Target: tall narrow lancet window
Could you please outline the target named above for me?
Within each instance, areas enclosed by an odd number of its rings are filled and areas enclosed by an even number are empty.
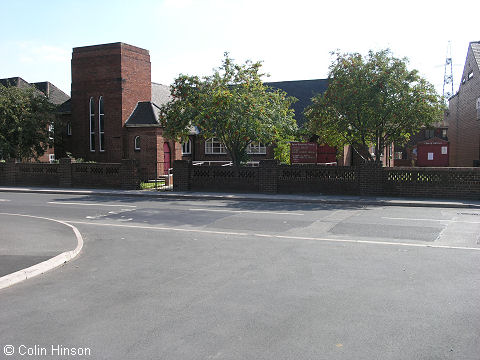
[[[101,152],[105,151],[104,132],[104,103],[103,98],[104,97],[100,96],[99,101],[99,149]]]
[[[90,150],[91,152],[95,152],[95,110],[94,100],[92,96],[89,101],[89,112],[90,132]]]

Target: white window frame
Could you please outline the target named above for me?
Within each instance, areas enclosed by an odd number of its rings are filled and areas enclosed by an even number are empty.
[[[182,155],[190,155],[191,153],[192,142],[190,138],[188,141],[182,143]]]
[[[248,154],[254,154],[265,155],[266,153],[266,145],[261,143],[257,141],[255,141],[248,144],[247,149],[246,148]]]
[[[226,149],[224,145],[216,138],[211,138],[205,141],[205,154],[210,155],[218,155],[227,154]]]
[[[51,163],[55,162],[55,154],[49,154],[49,163]]]
[[[134,141],[134,147],[135,151],[140,151],[141,149],[141,137],[139,136],[135,136]]]
[[[441,149],[441,153],[444,155],[448,154],[448,147],[446,146],[442,146]]]
[[[432,152],[428,152],[427,155],[427,160],[430,161],[434,160],[434,153]]]
[[[72,135],[72,129],[71,124],[69,121],[67,124],[67,135],[70,136]]]
[[[90,144],[90,152],[95,152],[95,116],[94,109],[95,109],[94,105],[94,101],[93,97],[90,97],[89,104],[89,114],[90,132],[89,130],[90,138],[89,142]]]
[[[98,118],[99,138],[99,151],[101,152],[105,152],[104,135],[104,128],[105,124],[104,119],[104,105],[103,96],[99,96],[98,109]]]

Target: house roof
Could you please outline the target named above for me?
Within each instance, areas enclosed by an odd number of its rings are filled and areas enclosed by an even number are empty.
[[[43,82],[39,82],[31,84],[39,90],[44,93],[49,101],[54,104],[57,105],[63,104],[66,101],[70,99],[70,96],[69,96],[61,90],[51,83],[47,81]]]
[[[325,92],[328,86],[328,79],[315,79],[311,80],[300,80],[294,81],[272,82],[267,82],[264,84],[271,87],[280,89],[286,92],[289,96],[293,96],[299,100],[292,106],[295,111],[295,118],[299,127],[303,125],[306,121],[303,113],[307,106],[311,105],[311,99],[316,95]]]
[[[159,112],[160,108],[155,104],[148,101],[138,102],[135,108],[130,116],[127,120],[125,124],[126,127],[133,127],[156,126],[160,126],[159,116]]]
[[[58,105],[62,104],[71,98],[61,90],[51,83],[47,81],[45,82],[29,83],[20,77],[13,77],[11,78],[0,79],[0,84],[7,87],[12,86],[17,87],[23,89],[33,88],[39,94],[41,93],[47,97],[47,98],[53,105]]]
[[[23,89],[28,88],[32,85],[31,84],[19,77],[11,77],[13,78],[8,78],[0,79],[0,84],[6,87],[15,86],[13,87],[25,88]]]
[[[471,46],[474,57],[477,63],[477,67],[479,67],[480,69],[480,41],[476,41],[478,42],[471,42],[470,45]]]

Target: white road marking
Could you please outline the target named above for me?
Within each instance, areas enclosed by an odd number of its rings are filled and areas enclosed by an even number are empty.
[[[43,217],[22,214],[0,213],[0,215],[15,216],[39,219],[56,222],[71,228],[77,240],[77,245],[75,249],[68,251],[66,251],[43,262],[37,264],[24,269],[19,270],[13,273],[0,277],[0,289],[2,289],[41,274],[62,265],[76,257],[82,249],[84,243],[82,235],[76,227],[65,221]]]
[[[240,213],[261,214],[266,214],[279,215],[298,216],[302,216],[305,214],[301,213],[277,212],[267,211],[260,211],[242,210],[238,210],[216,209],[195,208],[191,208],[187,210],[189,211],[193,211],[210,212],[219,212],[236,213]]]
[[[66,202],[59,202],[51,201],[53,202],[48,202],[48,204],[61,205],[70,205],[89,206],[93,206],[112,207],[121,207],[136,208],[136,206],[134,205],[114,204],[93,203],[86,203]]]
[[[174,228],[166,227],[150,226],[138,225],[112,224],[106,223],[97,223],[77,221],[70,221],[70,223],[89,225],[102,226],[120,227],[140,229],[167,231],[189,232],[198,233],[214,234],[227,235],[248,236],[252,234],[232,232],[216,231],[207,230],[191,229]]]
[[[184,232],[197,233],[221,235],[248,236],[252,236],[266,238],[274,238],[292,240],[300,240],[326,242],[339,243],[349,243],[375,245],[381,245],[403,247],[432,248],[443,249],[471,250],[480,251],[480,247],[473,247],[453,246],[428,244],[396,242],[363,240],[347,239],[339,239],[312,237],[307,237],[284,235],[263,234],[257,233],[247,233],[192,229],[138,225],[113,224],[109,223],[98,223],[75,221],[69,221],[70,223],[77,224],[112,227],[119,227],[137,229],[142,229],[164,231],[169,231]]]
[[[438,222],[455,223],[459,223],[476,224],[480,224],[480,221],[467,221],[457,220],[439,219],[435,219],[415,218],[411,218],[391,217],[382,217],[382,219],[395,220],[417,221],[427,221]]]
[[[8,202],[12,200],[4,199],[0,199],[0,202]]]

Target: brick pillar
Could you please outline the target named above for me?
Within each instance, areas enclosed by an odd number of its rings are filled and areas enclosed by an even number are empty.
[[[173,177],[174,181],[173,185],[174,191],[189,191],[191,188],[191,175],[192,165],[191,161],[187,160],[175,160],[173,167]]]
[[[122,159],[120,167],[121,187],[122,189],[131,190],[135,190],[139,188],[139,182],[135,160],[127,159]]]
[[[259,164],[259,190],[261,193],[276,194],[278,191],[277,183],[278,179],[279,160],[261,160]]]
[[[71,159],[69,158],[63,158],[59,160],[59,174],[60,172],[59,186],[62,187],[68,188],[72,187],[72,172]]]
[[[360,195],[372,196],[383,195],[383,169],[382,164],[368,162],[357,167],[358,170]]]
[[[16,185],[16,174],[17,168],[15,159],[10,159],[6,161],[5,166],[4,184],[7,185],[12,186]]]

